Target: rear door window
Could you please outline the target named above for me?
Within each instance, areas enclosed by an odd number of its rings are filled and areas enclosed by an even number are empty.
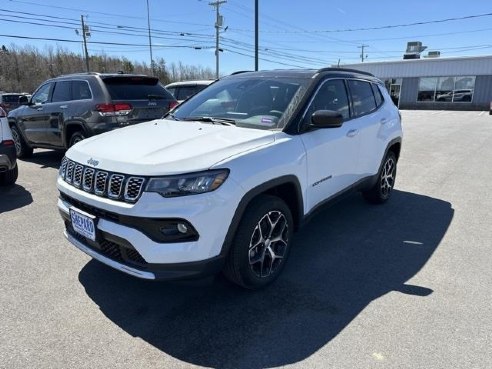
[[[376,110],[376,103],[372,88],[370,83],[365,81],[355,80],[348,80],[348,83],[352,99],[353,111],[355,117],[361,116]]]
[[[69,81],[60,81],[56,83],[53,91],[52,102],[58,102],[69,101],[71,98],[71,82]]]
[[[174,100],[173,96],[160,84],[157,78],[147,77],[110,77],[103,80],[107,88],[110,95],[113,100],[132,100],[167,99]]]

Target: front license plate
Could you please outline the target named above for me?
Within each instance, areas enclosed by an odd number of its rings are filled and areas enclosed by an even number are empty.
[[[95,242],[96,237],[96,233],[95,224],[96,217],[82,211],[78,209],[71,207],[69,210],[73,229],[78,233],[83,236]]]

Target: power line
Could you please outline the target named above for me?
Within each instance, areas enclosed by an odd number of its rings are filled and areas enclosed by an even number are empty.
[[[34,40],[51,41],[59,42],[76,43],[80,44],[80,41],[76,40],[63,39],[59,38],[36,37],[30,36],[25,36],[4,34],[0,34],[0,37],[20,39]],[[138,44],[115,42],[111,42],[91,41],[91,45],[106,45],[127,46],[148,47],[148,44]],[[164,48],[186,48],[195,49],[195,47],[188,45],[175,45],[169,46],[163,45],[159,45],[159,47]]]
[[[167,34],[174,37],[169,37],[157,36],[154,34],[154,38],[165,40],[179,41],[200,42],[211,38],[211,36],[188,33],[187,34],[198,38],[195,39],[180,35],[184,35],[186,34],[182,32],[160,32],[158,31],[154,33],[161,34]],[[73,26],[66,26],[53,24],[52,20],[50,23],[40,23],[34,22],[9,19],[1,18],[4,16],[0,15],[0,21],[10,22],[13,23],[28,24],[45,27],[51,27],[71,30],[77,27],[78,23],[74,23]],[[139,37],[143,37],[147,38],[147,35],[142,33],[133,33],[121,31],[109,31],[106,29],[113,29],[109,27],[99,26],[93,26],[92,30],[97,32],[101,34],[108,34],[123,35]],[[121,29],[127,29],[126,28],[119,28]],[[34,19],[33,17],[28,19]]]
[[[65,7],[52,5],[41,4],[27,1],[13,0],[8,0],[11,2],[20,3],[24,4],[50,8],[54,9],[58,9],[70,11],[80,13],[80,12],[93,14],[97,14],[105,16],[115,17],[120,19],[123,18],[127,18],[144,20],[145,17],[132,16],[120,14],[102,12],[92,11],[88,11],[84,9],[72,8]],[[182,24],[203,26],[207,26],[207,24],[202,24],[186,22],[179,22],[170,20],[156,19],[152,19],[153,22],[171,23],[176,24]]]
[[[313,33],[337,33],[354,32],[361,31],[382,30],[396,28],[418,26],[422,25],[442,23],[462,20],[466,20],[484,17],[492,16],[492,13],[485,13],[481,14],[467,16],[448,18],[428,21],[422,21],[403,24],[389,25],[371,27],[355,28],[351,28],[336,30],[309,30],[287,31],[262,31],[268,33],[284,34]],[[250,30],[240,30],[246,32],[253,32]],[[236,31],[240,31],[239,29],[235,29]]]
[[[274,32],[262,29],[262,34],[267,34],[262,41],[262,48],[258,50],[262,56],[262,60],[282,65],[296,66],[287,62],[314,65],[326,65],[328,59],[305,54],[310,53],[324,54],[329,58],[338,54],[356,55],[356,51],[318,50],[310,50],[306,48],[292,48],[293,43],[302,43],[305,47],[307,43],[323,41],[324,45],[331,43],[354,46],[363,44],[367,42],[371,42],[371,60],[373,54],[398,53],[398,51],[389,51],[379,50],[373,45],[374,41],[405,39],[421,37],[435,37],[476,32],[490,31],[492,28],[467,31],[462,31],[403,37],[355,40],[344,40],[326,36],[327,33],[337,33],[389,29],[389,28],[419,26],[421,25],[473,19],[483,17],[489,17],[492,13],[486,13],[460,17],[441,19],[429,21],[361,28],[352,28],[337,30],[307,30],[290,24],[264,14],[259,18],[266,24],[274,25],[278,30]],[[162,40],[164,45],[157,43],[156,48],[167,49],[177,48],[188,49],[204,49],[213,48],[210,43],[213,39],[214,35],[174,30],[163,30],[155,28],[151,30],[153,39]],[[60,29],[73,29],[79,26],[79,21],[70,18],[36,13],[20,12],[12,10],[0,9],[0,21],[45,27],[52,27]],[[92,45],[135,48],[147,46],[140,42],[130,43],[130,37],[147,37],[148,28],[102,22],[90,22],[94,35],[108,36],[106,39],[111,39],[108,35],[129,36],[124,38],[126,42],[91,42]],[[226,51],[239,55],[250,57],[252,56],[241,52],[251,52],[254,46],[250,43],[241,41],[243,35],[239,29],[229,26],[228,32],[229,38],[219,37],[227,47]],[[228,6],[223,8],[225,13],[229,11],[242,14],[251,18],[255,10],[230,0]],[[75,43],[81,42],[65,39],[3,35],[12,38]],[[461,53],[471,50],[489,49],[490,45],[475,45],[454,48],[454,53]],[[76,11],[77,9],[58,6],[43,5],[28,1],[10,0],[12,2],[43,6],[50,8]],[[125,16],[109,13],[95,12],[88,13],[97,14],[125,19],[144,19],[143,17]],[[161,22],[204,26],[208,25],[185,22],[180,22],[152,19],[152,22]],[[280,40],[277,35],[292,34],[289,40]],[[307,39],[301,37],[306,34],[312,35]],[[433,47],[433,49],[445,50],[445,48]],[[289,47],[281,47],[288,43]],[[386,58],[393,57],[387,54]],[[79,9],[78,11],[88,11]],[[134,50],[129,52],[138,52]]]

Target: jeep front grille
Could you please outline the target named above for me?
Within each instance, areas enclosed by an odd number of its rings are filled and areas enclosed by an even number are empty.
[[[146,181],[144,177],[131,176],[119,173],[114,173],[100,170],[77,163],[65,157],[62,160],[59,171],[61,177],[65,182],[86,192],[94,194],[98,196],[109,198],[113,200],[122,201],[133,203],[137,201],[143,190]]]

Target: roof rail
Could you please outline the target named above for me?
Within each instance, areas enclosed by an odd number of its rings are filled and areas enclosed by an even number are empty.
[[[237,71],[230,74],[231,75],[235,75],[243,73],[251,72],[253,71],[247,70],[243,70],[241,71]]]
[[[368,72],[355,69],[346,68],[340,67],[325,67],[327,68],[322,68],[317,71],[320,72],[337,72],[335,71],[344,72],[348,72],[362,74],[374,77],[374,75],[373,74]]]
[[[63,77],[71,76],[84,75],[98,75],[101,73],[97,72],[77,72],[73,73],[63,74],[52,78]]]

